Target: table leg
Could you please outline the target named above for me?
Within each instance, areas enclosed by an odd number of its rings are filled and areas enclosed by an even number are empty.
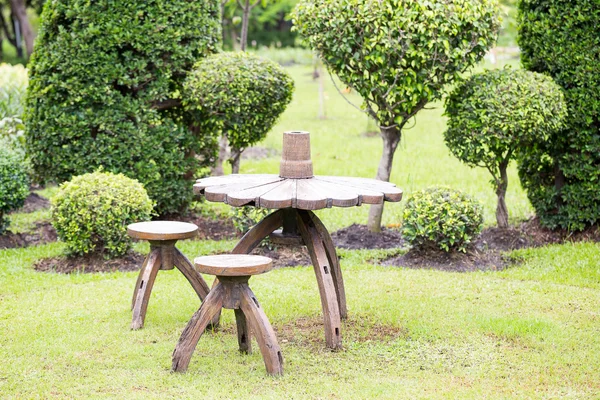
[[[313,265],[319,288],[324,320],[326,342],[327,346],[333,349],[338,349],[342,347],[341,334],[340,308],[338,303],[334,281],[331,272],[331,268],[323,242],[315,225],[306,211],[298,210],[298,226],[302,237],[308,249]]]
[[[320,219],[311,211],[306,211],[315,226],[316,229],[323,242],[331,268],[331,273],[334,281],[338,303],[339,304],[340,316],[343,320],[347,318],[347,308],[345,291],[342,273],[334,243],[327,229]]]
[[[149,255],[146,265],[140,274],[136,288],[137,290],[135,298],[135,303],[133,309],[133,316],[131,326],[132,331],[143,327],[144,322],[150,296],[156,276],[161,266],[161,252],[160,248],[154,248]]]

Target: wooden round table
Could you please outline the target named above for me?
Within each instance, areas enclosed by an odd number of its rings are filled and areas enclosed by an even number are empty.
[[[398,202],[402,197],[402,191],[391,183],[372,179],[331,176],[314,176],[310,154],[310,137],[308,132],[285,132],[283,138],[282,160],[280,166],[280,174],[236,174],[198,179],[194,187],[195,193],[205,196],[208,201],[221,202],[235,207],[250,206],[277,209],[261,221],[243,236],[231,253],[236,254],[249,254],[265,238],[281,227],[280,237],[294,238],[299,235],[303,244],[307,246],[317,279],[323,312],[327,347],[335,349],[341,347],[341,327],[340,320],[347,317],[346,298],[339,261],[331,236],[322,222],[312,211],[332,207],[351,207],[366,204],[381,204],[385,201]]]

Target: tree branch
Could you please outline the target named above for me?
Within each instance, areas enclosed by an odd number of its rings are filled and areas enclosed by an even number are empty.
[[[164,110],[181,106],[182,104],[181,100],[179,99],[168,99],[166,100],[153,102],[151,106],[152,109],[160,110]]]

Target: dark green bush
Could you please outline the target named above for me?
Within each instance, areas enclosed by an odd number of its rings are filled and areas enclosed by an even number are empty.
[[[405,240],[417,247],[435,247],[448,252],[452,250],[466,251],[467,245],[480,234],[483,226],[483,212],[480,204],[462,192],[448,188],[438,187],[414,192],[407,202],[403,214],[403,226],[402,233]]]
[[[130,247],[131,241],[126,230],[128,224],[150,219],[152,212],[153,205],[146,191],[138,181],[128,178],[121,174],[97,172],[74,177],[71,181],[62,184],[58,192],[52,200],[52,223],[55,228],[60,239],[66,243],[69,253],[73,255],[83,255],[91,253],[101,254],[107,257],[115,257],[125,254]]]
[[[226,134],[233,149],[243,149],[263,139],[275,123],[277,119],[291,101],[294,85],[293,80],[285,70],[276,63],[248,53],[240,52],[233,53],[223,52],[203,59],[195,65],[194,71],[190,73],[184,85],[183,97],[185,107],[203,131]]]
[[[569,115],[566,128],[550,135],[549,140],[539,142],[523,150],[519,156],[519,173],[522,183],[542,223],[551,228],[561,227],[572,230],[579,230],[600,221],[600,32],[598,24],[600,20],[600,6],[597,0],[522,0],[519,4],[519,44],[522,51],[521,59],[525,69],[550,75],[564,90]]]
[[[12,149],[0,138],[0,234],[4,233],[9,224],[6,214],[22,206],[29,193],[29,178],[27,172],[27,168],[22,154]]]
[[[507,68],[500,70],[492,70],[473,75],[455,88],[452,94],[446,98],[446,114],[449,118],[447,130],[444,135],[446,143],[455,156],[472,167],[485,167],[493,177],[492,183],[498,197],[498,205],[496,214],[498,226],[504,228],[508,227],[508,211],[505,200],[508,183],[507,169],[510,161],[514,159],[519,148],[526,148],[534,143],[546,141],[551,134],[563,127],[566,114],[566,107],[561,89],[550,77],[521,69],[515,70]]]
[[[188,180],[194,177],[201,166],[209,164],[214,155],[215,139],[189,127],[190,123],[180,105],[180,94],[186,74],[199,59],[216,51],[219,45],[220,29],[218,2],[206,0],[187,1],[127,0],[122,1],[52,0],[45,3],[41,28],[30,64],[30,79],[26,112],[26,139],[35,172],[40,181],[56,180],[60,182],[102,166],[107,171],[123,173],[142,182],[157,205],[157,212],[164,213],[181,211],[192,198],[192,183]]]

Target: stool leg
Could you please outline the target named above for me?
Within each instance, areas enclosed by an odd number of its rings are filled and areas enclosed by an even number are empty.
[[[311,211],[307,211],[307,213],[314,225],[323,243],[331,269],[331,272],[336,290],[336,294],[339,306],[341,319],[347,319],[347,309],[345,289],[340,265],[334,243],[328,231],[320,219]]]
[[[237,329],[237,333],[239,348],[240,352],[248,354],[252,353],[251,340],[251,336],[247,321],[243,311],[239,309],[234,309],[235,314]]]
[[[223,304],[223,299],[224,291],[222,285],[219,284],[211,290],[199,309],[193,316],[185,328],[177,344],[172,357],[172,370],[178,372],[182,372],[187,370],[190,360],[200,338],[213,317],[215,313],[219,312]]]
[[[175,267],[177,267],[186,278],[189,282],[201,300],[204,300],[207,296],[209,292],[209,288],[207,284],[199,273],[194,269],[193,265],[187,257],[176,248],[175,247],[173,251],[175,260]]]
[[[133,310],[137,297],[138,292],[140,287],[141,280],[145,270],[147,267],[152,252],[150,252],[145,258],[139,273],[137,279],[132,298],[131,306],[131,310]]]
[[[145,268],[141,273],[133,311],[133,316],[131,326],[132,331],[142,328],[144,324],[145,316],[154,282],[161,265],[160,249],[154,249],[149,256],[148,262]]]
[[[261,351],[267,372],[272,375],[279,375],[283,374],[283,360],[280,348],[278,344],[276,336],[269,321],[250,288],[246,285],[241,286],[241,302],[240,306],[248,321],[250,326],[253,331]]]
[[[342,347],[341,333],[340,308],[338,302],[334,283],[329,263],[323,243],[314,225],[306,213],[298,212],[298,224],[299,230],[310,254],[319,288],[324,321],[326,344],[328,348],[337,349]]]

